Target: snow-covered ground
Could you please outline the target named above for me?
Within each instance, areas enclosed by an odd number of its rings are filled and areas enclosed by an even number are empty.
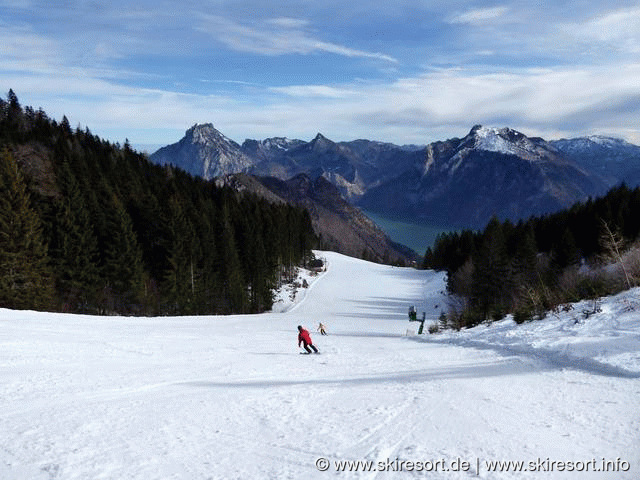
[[[473,478],[585,478],[640,479],[640,290],[632,291],[602,302],[602,312],[583,319],[588,304],[519,327],[509,320],[465,331],[416,336],[417,324],[407,322],[407,308],[413,304],[434,323],[446,304],[442,274],[376,265],[323,251],[329,270],[317,276],[307,275],[308,288],[283,294],[273,313],[249,316],[156,318],[93,317],[0,310],[0,479],[209,479],[396,478],[462,479]],[[321,355],[299,355],[296,325],[308,326]],[[491,463],[500,461],[512,471],[493,472]],[[319,321],[328,327],[327,337],[315,332]]]

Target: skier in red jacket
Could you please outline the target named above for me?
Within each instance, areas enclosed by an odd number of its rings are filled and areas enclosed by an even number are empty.
[[[299,333],[298,338],[298,342],[299,348],[302,343],[304,348],[309,355],[312,349],[314,353],[319,353],[317,348],[313,344],[309,332],[301,326],[299,324],[298,329]]]

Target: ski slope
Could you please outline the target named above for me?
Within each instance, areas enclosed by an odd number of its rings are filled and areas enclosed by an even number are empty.
[[[310,286],[291,299],[287,291],[272,313],[248,316],[156,318],[95,317],[0,310],[0,480],[58,479],[362,479],[409,478],[450,479],[640,478],[640,301],[636,290],[602,302],[602,312],[584,319],[579,304],[573,310],[518,327],[509,319],[488,327],[431,335],[408,335],[419,326],[406,320],[409,304],[435,322],[445,304],[443,274],[377,265],[322,251],[329,269],[317,277],[307,276]],[[299,355],[296,327],[300,323],[309,329],[321,355]],[[321,336],[315,330],[319,321],[326,325],[329,335]]]

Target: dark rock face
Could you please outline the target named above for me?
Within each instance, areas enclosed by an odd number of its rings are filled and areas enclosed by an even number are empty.
[[[246,140],[241,146],[225,137],[210,124],[193,126],[178,143],[162,148],[151,156],[151,160],[163,164],[169,163],[207,179],[241,172],[287,180],[303,173],[313,182],[321,177],[335,186],[343,197],[353,205],[393,218],[475,228],[484,226],[491,217],[516,220],[565,208],[579,201],[604,194],[608,188],[624,180],[632,187],[640,183],[640,148],[622,141],[603,137],[596,137],[548,142],[540,138],[529,137],[511,128],[488,128],[476,124],[465,137],[436,142],[423,146],[402,146],[366,140],[336,143],[319,134],[309,142],[278,137],[261,140]]]
[[[196,176],[202,177],[208,180],[226,174],[244,172],[248,171],[255,162],[243,153],[239,145],[223,135],[210,124],[194,125],[194,126],[185,132],[185,136],[177,143],[162,148],[150,156],[150,160],[159,165],[170,164],[180,168]]]
[[[635,186],[640,185],[640,147],[619,139],[600,136],[592,136],[572,139],[564,139],[548,142],[567,158],[592,174],[601,177],[611,188],[623,181],[629,186]]]
[[[328,248],[350,256],[367,258],[380,262],[406,264],[417,259],[416,253],[405,247],[391,241],[381,229],[358,209],[346,201],[335,186],[323,177],[312,178],[305,174],[299,174],[287,180],[281,180],[274,177],[257,177],[249,175],[240,174],[221,177],[215,182],[232,186],[236,191],[254,193],[272,202],[284,202],[306,208],[310,214],[314,230],[321,240],[324,248]]]
[[[393,217],[400,217],[462,227],[483,227],[494,214],[498,218],[515,220],[562,209],[588,197],[606,193],[606,184],[602,180],[564,157],[556,148],[541,139],[527,137],[511,129],[491,129],[475,126],[464,139],[452,139],[431,144],[425,149],[423,160],[391,181],[369,190],[357,203],[363,207]]]

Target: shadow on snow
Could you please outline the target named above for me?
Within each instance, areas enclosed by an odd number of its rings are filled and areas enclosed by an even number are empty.
[[[418,337],[408,337],[414,341],[428,343],[457,345],[463,347],[469,347],[481,350],[491,350],[503,355],[528,357],[553,367],[562,369],[564,368],[577,370],[592,374],[611,377],[635,379],[640,377],[640,372],[631,371],[617,366],[605,363],[586,357],[575,356],[557,351],[543,348],[536,348],[528,346],[511,346],[485,343],[472,340],[444,340],[422,339]]]
[[[222,382],[214,381],[200,380],[174,383],[175,385],[199,388],[258,388],[296,386],[323,385],[350,386],[383,384],[388,383],[404,383],[438,381],[453,379],[491,377],[496,377],[505,375],[524,374],[531,372],[531,367],[521,362],[515,362],[511,359],[505,359],[500,361],[481,364],[476,363],[444,368],[423,369],[408,371],[350,377],[334,378],[312,378],[297,380],[282,379],[260,380],[244,380]]]

